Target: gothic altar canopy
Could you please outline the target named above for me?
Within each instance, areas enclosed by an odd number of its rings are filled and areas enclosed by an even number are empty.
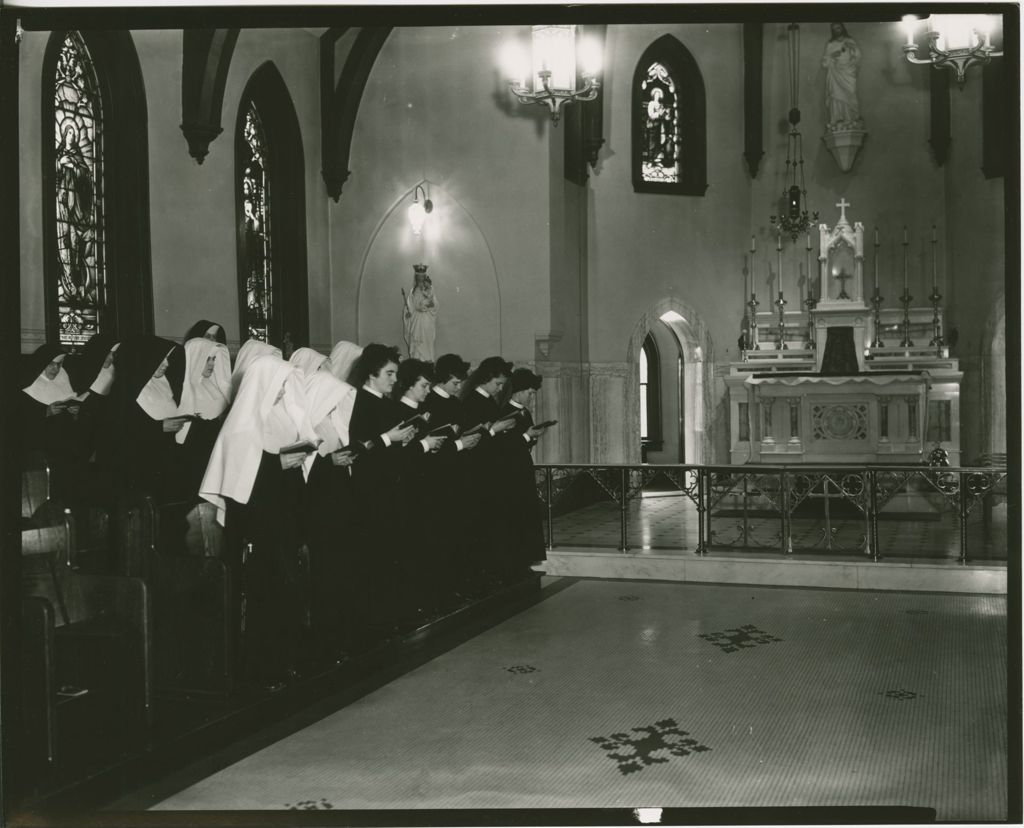
[[[746,305],[741,361],[731,363],[726,379],[729,401],[731,463],[870,463],[919,464],[937,447],[945,450],[952,466],[960,463],[959,432],[959,394],[962,375],[942,336],[943,317],[937,288],[933,285],[930,306],[912,306],[904,272],[904,293],[887,307],[878,287],[878,236],[876,230],[873,259],[874,285],[870,297],[865,289],[864,224],[847,220],[848,203],[842,198],[835,225],[818,224],[816,266],[796,310],[787,311],[781,290],[773,311],[758,312],[754,294]],[[885,284],[895,283],[891,273]]]

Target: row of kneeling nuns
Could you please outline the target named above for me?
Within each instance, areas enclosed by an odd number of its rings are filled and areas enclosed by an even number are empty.
[[[117,342],[97,334],[72,355],[46,344],[27,357],[22,398],[27,446],[43,453],[50,468],[53,493],[71,508],[112,507],[122,498],[146,493],[163,509],[160,551],[186,554],[184,514],[198,502],[212,503],[224,532],[223,557],[241,582],[242,666],[247,678],[273,684],[285,675],[300,652],[331,659],[419,625],[473,597],[531,575],[530,566],[545,559],[541,512],[536,493],[531,449],[552,422],[535,424],[528,406],[542,378],[499,357],[484,358],[474,370],[459,355],[446,354],[433,363],[401,358],[396,347],[338,342],[329,356],[300,347],[285,361],[280,350],[256,339],[243,343],[232,366],[222,326],[204,319],[191,328],[183,346],[155,336],[135,336]]]

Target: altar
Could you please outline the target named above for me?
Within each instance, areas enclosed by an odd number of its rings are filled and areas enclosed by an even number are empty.
[[[753,291],[744,322],[744,346],[741,361],[731,363],[725,380],[729,399],[730,463],[911,464],[926,462],[934,449],[941,449],[952,466],[960,465],[959,422],[960,371],[942,336],[943,317],[937,287],[932,288],[932,306],[912,307],[906,286],[899,307],[883,308],[876,279],[870,305],[865,301],[863,225],[846,221],[846,201],[840,201],[840,216],[834,227],[818,224],[817,266],[801,311],[787,311],[780,291],[775,312],[760,311]]]

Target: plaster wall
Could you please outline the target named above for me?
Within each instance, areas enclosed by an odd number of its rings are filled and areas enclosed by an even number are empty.
[[[349,167],[351,173],[338,203],[329,202],[332,286],[331,306],[333,338],[400,343],[401,287],[412,288],[414,262],[428,263],[439,300],[438,347],[454,349],[473,362],[498,350],[509,360],[533,360],[535,333],[550,330],[549,131],[546,114],[537,107],[521,107],[512,100],[496,63],[499,49],[508,37],[522,34],[526,27],[438,27],[393,29],[367,80],[354,132]],[[432,200],[437,196],[438,209],[427,220],[433,227],[417,240],[404,217],[416,183],[428,182]],[[487,298],[481,306],[460,300],[465,293]],[[385,304],[363,302],[368,291],[379,293]]]

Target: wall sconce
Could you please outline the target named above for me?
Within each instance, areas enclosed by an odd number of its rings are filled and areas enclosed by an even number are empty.
[[[963,88],[966,78],[965,74],[968,67],[978,63],[985,64],[993,57],[1001,57],[1004,53],[995,51],[991,44],[992,17],[987,15],[933,14],[928,19],[927,43],[928,57],[924,59],[917,58],[917,46],[914,39],[917,19],[913,14],[902,17],[902,24],[908,41],[902,47],[908,61],[914,64],[932,64],[935,68],[948,67],[954,71],[959,88]]]
[[[528,60],[516,44],[509,44],[505,50],[504,63],[511,91],[521,103],[546,104],[550,110],[552,122],[558,124],[561,107],[572,101],[589,101],[597,98],[600,82],[596,77],[600,69],[601,59],[599,47],[593,40],[584,38],[579,42],[580,72],[585,85],[576,90],[577,57],[576,25],[537,25],[532,27],[532,72],[529,86],[525,81]]]
[[[415,236],[420,236],[427,216],[433,211],[433,204],[420,184],[417,184],[414,190],[414,202],[409,206],[408,215],[412,230]],[[419,194],[423,194],[424,198],[422,204],[419,200]]]

